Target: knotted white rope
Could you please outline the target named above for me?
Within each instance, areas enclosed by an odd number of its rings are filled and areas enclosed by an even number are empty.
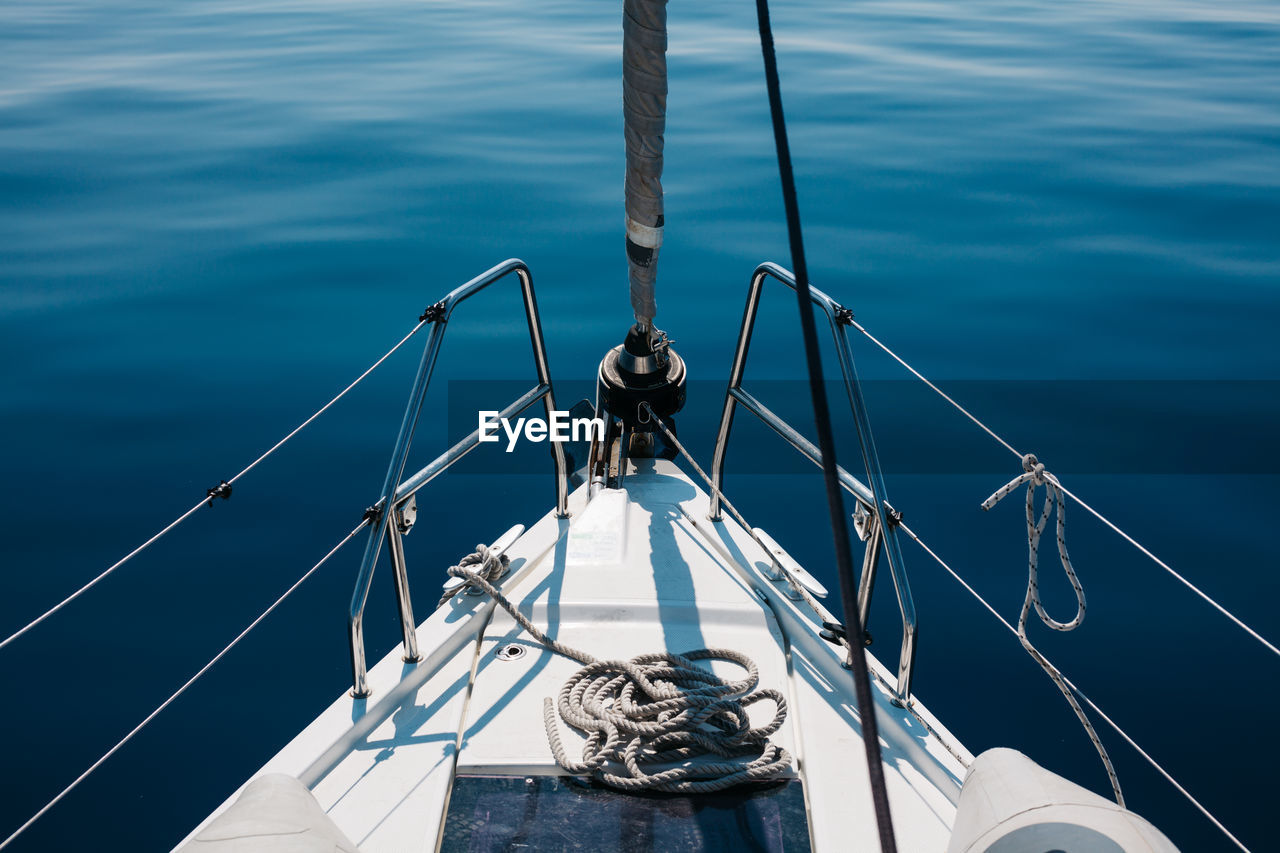
[[[1233,613],[1156,555],[1149,549],[1068,488],[1057,484],[1062,493],[1076,501],[1079,505],[1197,596],[1250,636],[1274,655],[1280,656],[1280,647],[1268,640]],[[932,390],[953,407],[1015,456],[1022,456],[1016,448],[916,369],[856,321],[849,324]]]
[[[602,660],[549,638],[513,605],[481,570],[470,568],[486,559],[479,549],[447,572],[488,593],[530,635],[548,649],[585,665],[562,686],[555,706],[549,697],[544,700],[544,722],[550,747],[557,762],[570,774],[588,774],[612,787],[628,791],[647,790],[687,793],[701,793],[721,790],[743,782],[773,779],[790,770],[791,754],[768,740],[783,724],[788,710],[783,695],[774,689],[757,689],[759,678],[756,664],[748,656],[730,649],[701,649],[680,654],[662,652],[640,655],[629,660]],[[557,707],[564,722],[587,736],[581,761],[571,761],[563,744],[555,712]],[[741,666],[746,676],[729,682],[694,663],[700,660],[721,660]],[[764,699],[777,706],[772,722],[756,729],[751,726],[747,708]],[[724,760],[696,762],[707,755]]]
[[[1233,843],[1245,853],[1250,852],[1231,831],[1182,785],[1154,758],[1145,750],[1122,728],[1069,679],[1062,676],[1067,685],[1128,743],[1144,759]],[[1012,634],[1017,635],[1015,627],[999,613],[997,609],[979,593],[951,566],[944,560],[906,524],[901,523],[900,530],[911,539],[1006,629]]]
[[[1057,478],[1045,469],[1034,454],[1028,453],[1022,457],[1023,473],[996,491],[981,504],[982,510],[988,511],[1020,486],[1026,485],[1026,517],[1028,544],[1028,586],[1017,624],[1017,635],[1024,649],[1042,668],[1060,690],[1086,731],[1103,763],[1111,783],[1117,803],[1123,806],[1124,801],[1117,775],[1108,754],[1092,724],[1059,670],[1036,649],[1027,636],[1027,619],[1033,607],[1043,624],[1052,629],[1064,632],[1074,630],[1083,622],[1086,612],[1085,593],[1068,555],[1066,544],[1065,498]],[[1068,622],[1061,622],[1049,616],[1041,601],[1038,580],[1039,542],[1056,507],[1056,533],[1058,553],[1065,573],[1075,593],[1077,604],[1076,616]],[[1043,508],[1037,520],[1035,509],[1035,493],[1039,486],[1044,486],[1046,491]]]
[[[1020,624],[1024,627],[1026,617],[1033,606],[1043,623],[1052,629],[1065,632],[1073,630],[1084,621],[1086,610],[1085,593],[1072,565],[1065,544],[1066,523],[1065,518],[1066,501],[1057,478],[1046,470],[1033,453],[1022,457],[1024,472],[999,489],[982,503],[982,510],[988,511],[1009,494],[1023,484],[1027,484],[1026,501],[1026,515],[1029,551],[1029,583]],[[1057,512],[1056,532],[1058,553],[1065,573],[1075,592],[1078,607],[1076,615],[1070,622],[1062,623],[1049,616],[1041,602],[1038,584],[1039,541],[1055,508]],[[1046,491],[1044,504],[1038,522],[1035,518],[1034,497],[1038,486],[1044,486]]]
[[[448,573],[452,576],[462,578],[466,581],[461,587],[454,587],[446,590],[436,606],[441,606],[467,587],[473,587],[479,593],[482,588],[468,580],[466,575],[454,573],[453,568],[466,570],[474,566],[480,566],[475,572],[489,582],[495,582],[507,573],[511,559],[504,553],[495,554],[488,545],[478,544],[475,551],[462,559],[458,565],[449,569]]]

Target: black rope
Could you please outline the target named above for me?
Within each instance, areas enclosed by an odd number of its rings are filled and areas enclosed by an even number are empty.
[[[862,732],[882,853],[896,853],[896,843],[890,814],[873,699],[864,647],[865,637],[856,602],[856,583],[853,572],[851,550],[837,470],[837,463],[803,245],[798,205],[781,98],[774,44],[770,24],[767,0],[756,0],[760,37],[788,231],[811,392],[833,535],[843,611],[852,649],[850,656],[858,705],[861,712]]]

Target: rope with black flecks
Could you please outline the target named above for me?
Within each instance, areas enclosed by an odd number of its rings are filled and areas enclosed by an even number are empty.
[[[1103,762],[1118,804],[1125,805],[1120,784],[1112,762],[1095,729],[1060,672],[1028,640],[1026,622],[1033,607],[1043,623],[1051,629],[1064,632],[1074,630],[1083,622],[1086,612],[1085,594],[1068,555],[1066,544],[1065,498],[1057,478],[1040,463],[1034,454],[1029,453],[1022,457],[1023,473],[996,491],[981,504],[983,511],[989,510],[1018,487],[1026,485],[1026,518],[1029,550],[1027,590],[1017,624],[1017,635],[1023,647],[1055,683],[1079,719]],[[1042,605],[1038,580],[1039,542],[1055,509],[1057,549],[1065,574],[1075,593],[1078,611],[1073,619],[1065,623],[1052,618]],[[1042,511],[1037,519],[1034,504],[1036,489],[1044,485],[1046,492]]]
[[[449,575],[466,579],[464,575],[454,575],[452,568],[468,569],[478,566],[474,571],[491,583],[496,581],[506,574],[511,560],[505,553],[495,554],[488,545],[478,544],[475,551],[462,559],[456,567],[450,567]],[[441,607],[459,592],[468,587],[474,588],[478,591],[482,588],[468,580],[459,588],[446,589],[436,606]]]
[[[563,685],[556,701],[544,699],[544,723],[554,759],[570,774],[588,774],[611,787],[628,791],[648,790],[705,794],[745,782],[771,780],[790,771],[790,753],[768,739],[782,727],[788,709],[780,691],[758,687],[758,669],[753,659],[732,649],[708,648],[678,654],[667,652],[645,654],[626,660],[601,660],[546,636],[492,584],[487,563],[498,563],[479,549],[447,572],[488,593],[526,632],[549,650],[585,665]],[[555,710],[568,725],[587,736],[580,762],[570,758],[563,744]],[[695,662],[716,660],[741,666],[746,675],[736,680],[724,680]],[[762,727],[752,727],[747,708],[765,699],[775,704],[774,719]]]
[[[1266,638],[1145,546],[1070,489],[1058,483],[1058,487],[1064,496],[1070,498],[1186,588],[1246,633],[1272,654],[1280,658],[1280,647]],[[956,410],[1016,457],[1024,456],[1013,445],[909,363],[900,355],[856,321],[850,321],[849,325],[863,335]]]

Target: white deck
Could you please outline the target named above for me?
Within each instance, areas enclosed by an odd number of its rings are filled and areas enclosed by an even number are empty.
[[[784,596],[782,586],[763,575],[769,558],[738,524],[706,520],[707,498],[672,462],[634,461],[621,492],[602,492],[587,507],[585,486],[570,497],[571,520],[544,517],[511,547],[512,570],[501,587],[549,635],[600,658],[629,657],[645,652],[723,646],[743,651],[758,663],[762,686],[783,690],[791,706],[787,724],[774,738],[793,754],[808,802],[814,851],[879,849],[850,674],[841,667],[838,650],[815,636],[819,618]],[[459,595],[420,625],[419,643],[427,657],[418,664],[403,664],[398,647],[369,672],[374,693],[367,699],[340,698],[259,772],[290,772],[308,785],[331,818],[364,851],[436,850],[454,771],[530,775],[560,773],[546,742],[541,707],[581,665],[542,649],[486,597]],[[875,688],[889,794],[900,850],[945,850],[954,818],[967,752],[918,704],[914,710],[929,726],[888,700],[893,677],[872,660],[880,683]],[[515,660],[498,660],[493,651],[514,641],[529,650]],[[572,730],[561,727],[571,755],[581,741]],[[762,723],[773,715],[770,702],[752,707]]]

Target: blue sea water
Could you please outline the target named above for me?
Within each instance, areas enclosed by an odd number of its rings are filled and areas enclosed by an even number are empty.
[[[595,2],[9,2],[0,5],[0,628],[4,637],[116,560],[296,425],[385,351],[447,290],[510,255],[533,267],[552,368],[567,406],[629,323],[621,229],[620,4]],[[1071,487],[1270,638],[1278,637],[1276,384],[1280,371],[1280,8],[1266,0],[853,2],[775,2],[773,16],[812,279],[929,376],[950,384],[1019,448],[1036,451]],[[0,839],[10,833],[194,673],[351,528],[379,486],[414,367],[415,343],[211,508],[1,653]],[[1074,507],[1068,540],[1091,604],[1085,626],[1064,636],[1032,626],[1036,644],[1254,850],[1274,844],[1267,797],[1276,761],[1277,659]],[[671,3],[666,239],[659,266],[659,317],[697,379],[680,435],[706,461],[752,266],[788,257],[752,3]],[[349,546],[210,672],[14,844],[12,850],[167,849],[346,688],[345,616],[360,546]],[[1107,778],[1064,701],[1012,638],[914,545],[906,553],[922,631],[915,692],[973,751],[1006,744],[1104,794]],[[976,505],[1019,468],[955,413],[886,382],[868,386],[872,419],[883,431],[891,498],[917,530],[1011,620],[1027,580],[1020,497],[985,515]],[[454,473],[422,492],[419,532],[406,541],[421,616],[446,565],[516,522],[532,523],[554,498],[544,455],[515,474]],[[739,417],[730,462],[730,496],[829,585],[835,584],[818,476],[762,462],[789,452],[750,418]],[[449,384],[532,377],[517,294],[510,286],[465,306],[452,324],[413,459],[421,463],[445,447]],[[1115,734],[1100,724],[1132,806],[1189,851],[1232,848]],[[793,304],[782,290],[767,295],[748,373],[786,391],[804,377]],[[371,594],[367,639],[374,659],[396,644],[394,601],[384,568]],[[892,665],[897,651],[896,605],[885,581],[871,619],[875,652]],[[863,377],[899,381],[902,369],[857,340]],[[1070,589],[1052,573],[1045,592],[1052,613],[1070,615]],[[845,414],[841,458],[857,459]]]

